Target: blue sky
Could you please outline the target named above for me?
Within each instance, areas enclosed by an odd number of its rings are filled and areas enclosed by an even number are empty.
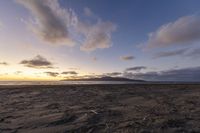
[[[200,75],[196,75],[200,70],[200,48],[199,44],[200,38],[200,18],[199,13],[200,5],[200,1],[196,0],[153,0],[149,1],[145,0],[126,0],[120,1],[108,0],[49,0],[45,1],[39,0],[32,0],[28,1],[22,0],[2,0],[0,4],[0,80],[57,80],[67,78],[84,77],[85,75],[94,76],[121,76],[131,78],[138,78],[148,80],[149,76],[154,77],[153,80],[177,80],[196,81]],[[126,71],[127,68],[134,68],[130,71]],[[181,73],[186,69],[188,73]],[[65,75],[61,73],[69,72]],[[70,72],[76,71],[76,74]],[[168,77],[173,76],[173,78]]]

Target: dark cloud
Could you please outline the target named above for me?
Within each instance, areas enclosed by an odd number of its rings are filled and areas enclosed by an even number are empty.
[[[193,82],[197,81],[200,82],[200,67],[191,67],[193,68],[188,68],[176,69],[164,71],[156,72],[139,73],[125,73],[124,76],[126,77],[138,79],[141,79],[149,81],[189,81]]]
[[[45,72],[45,74],[49,75],[47,76],[55,77],[59,76],[59,73],[57,72]]]
[[[134,71],[138,72],[144,69],[147,69],[147,67],[143,66],[138,66],[134,67],[131,67],[124,70],[127,71]]]
[[[133,56],[121,56],[120,59],[126,61],[135,59],[135,57]]]
[[[75,75],[79,74],[75,71],[64,71],[66,72],[62,72],[61,74],[68,75],[68,74],[71,75]]]
[[[22,64],[27,67],[35,68],[39,69],[48,68],[53,68],[53,64],[45,58],[40,55],[38,55],[32,59],[28,60],[24,60],[19,63]]]
[[[179,19],[174,22],[171,22],[162,26],[156,31],[152,33],[149,34],[149,38],[147,42],[146,41],[147,48],[168,47],[166,46],[175,45],[192,44],[192,42],[195,42],[200,40],[200,16],[194,15],[190,16],[188,16],[179,18]]]
[[[71,11],[73,10],[68,10],[61,8],[58,2],[58,0],[17,0],[17,2],[21,4],[31,12],[35,19],[35,23],[37,24],[32,24],[32,29],[34,33],[41,38],[46,41],[55,44],[53,43],[58,43],[65,44],[70,46],[73,45],[73,42],[69,34],[68,28],[69,28],[71,24],[76,18],[75,14]]]
[[[0,62],[0,65],[6,65],[4,66],[10,65],[6,62]]]
[[[166,51],[160,52],[155,54],[153,58],[155,59],[159,58],[168,57],[174,56],[183,55],[189,50],[185,48],[183,49],[182,49],[171,51]]]

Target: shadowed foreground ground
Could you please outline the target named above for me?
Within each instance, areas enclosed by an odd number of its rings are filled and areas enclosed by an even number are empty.
[[[72,85],[68,86],[16,86],[10,87],[0,86],[0,133],[14,132],[35,133],[82,133],[114,133],[112,132],[121,133],[125,133],[140,132],[144,133],[153,132],[174,132],[178,133],[189,132],[193,133],[200,132],[200,85]]]

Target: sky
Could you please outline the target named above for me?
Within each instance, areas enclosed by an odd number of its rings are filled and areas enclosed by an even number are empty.
[[[0,0],[0,80],[56,80],[80,78],[100,77],[104,76],[123,77],[134,79],[140,79],[152,81],[200,81],[200,0],[169,0],[165,1],[157,0],[153,0],[149,1],[145,0],[88,0]]]

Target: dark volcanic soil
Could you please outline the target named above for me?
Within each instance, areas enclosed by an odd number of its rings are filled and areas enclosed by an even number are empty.
[[[183,133],[188,132],[193,133],[200,132],[200,85],[73,85],[67,86],[0,86],[0,133],[22,133],[20,132],[29,133],[90,133],[131,133],[138,132],[142,133],[167,132]]]

